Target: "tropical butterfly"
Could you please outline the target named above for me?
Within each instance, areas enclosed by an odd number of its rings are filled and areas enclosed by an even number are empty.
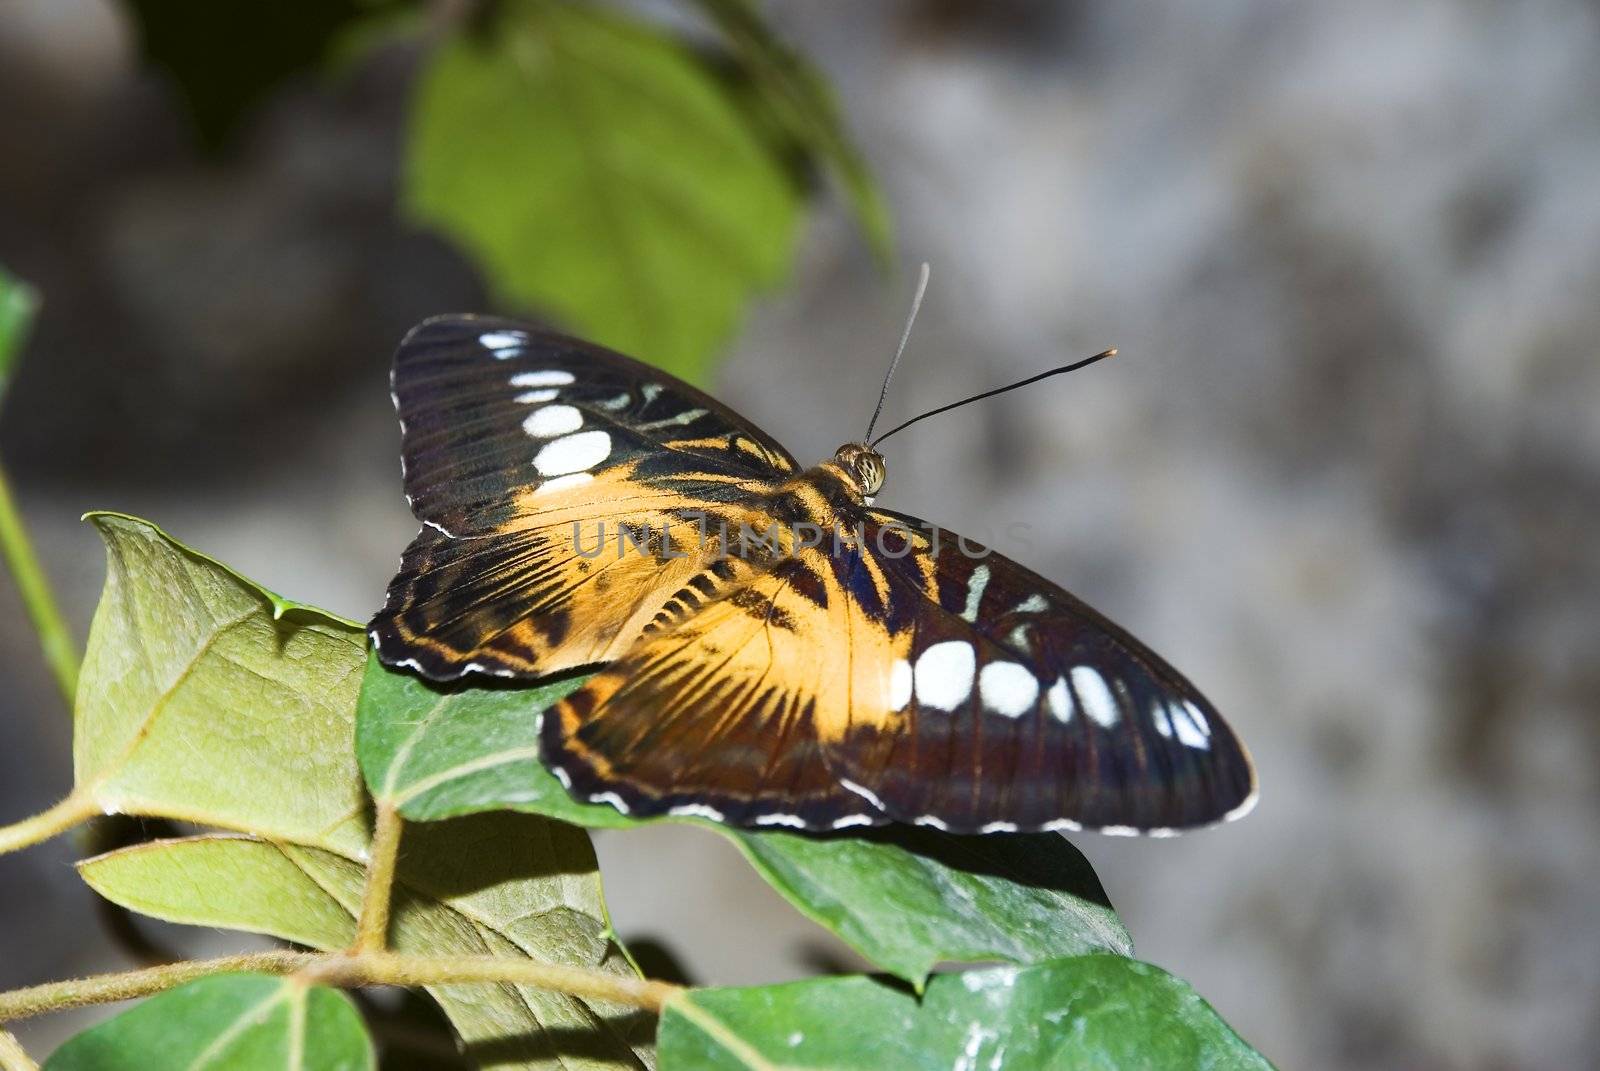
[[[637,815],[693,815],[741,826],[827,830],[899,820],[959,832],[1078,830],[1161,835],[1242,815],[1255,802],[1255,772],[1239,741],[1204,697],[1152,651],[1065,591],[1016,563],[909,516],[873,505],[886,476],[883,457],[869,442],[853,442],[806,470],[777,442],[702,391],[627,356],[518,322],[473,316],[431,318],[408,333],[394,359],[392,388],[401,424],[404,490],[421,527],[368,632],[381,661],[443,682],[474,673],[530,680],[598,664],[596,675],[541,716],[541,757],[574,797]]]

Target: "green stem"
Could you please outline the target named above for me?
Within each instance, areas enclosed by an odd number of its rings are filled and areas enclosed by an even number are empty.
[[[81,1007],[149,996],[210,975],[234,972],[255,972],[280,975],[293,974],[308,983],[347,986],[386,985],[413,986],[494,983],[523,985],[659,1011],[667,1001],[685,991],[679,986],[596,970],[506,957],[478,956],[431,957],[385,953],[320,953],[272,951],[180,963],[35,986],[0,994],[0,1023]]]
[[[506,957],[480,956],[420,956],[379,952],[321,957],[298,973],[307,982],[346,986],[379,985],[414,986],[472,983],[500,983],[522,985],[566,993],[583,998],[615,1002],[659,1012],[667,1000],[683,990],[680,986],[596,970]]]
[[[7,1031],[0,1029],[0,1071],[38,1071],[38,1067],[15,1037]]]
[[[399,847],[404,822],[392,803],[381,800],[377,802],[373,836],[370,844],[366,883],[353,953],[379,952],[386,948],[394,879],[397,867]]]
[[[0,994],[0,1023],[86,1006],[138,998],[167,990],[205,976],[229,972],[291,973],[316,960],[320,954],[284,951],[276,951],[231,956],[208,960],[183,962],[121,973],[100,975],[69,981],[48,983]]]
[[[38,636],[46,659],[70,710],[73,706],[79,671],[77,648],[43,570],[16,505],[4,467],[0,464],[0,546]]]
[[[89,793],[75,791],[59,803],[44,812],[0,828],[0,855],[26,848],[50,839],[99,815],[102,810]]]

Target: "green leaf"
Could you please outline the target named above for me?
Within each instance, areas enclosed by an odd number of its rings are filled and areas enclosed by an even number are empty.
[[[80,787],[108,811],[168,817],[255,834],[251,837],[205,837],[133,848],[85,863],[84,876],[100,893],[125,906],[169,920],[258,931],[329,950],[349,945],[362,893],[369,803],[353,753],[354,712],[365,658],[360,627],[271,594],[143,521],[113,514],[91,516],[108,545],[108,580],[90,635],[78,710],[75,751]],[[502,814],[405,830],[392,935],[397,946],[411,952],[496,954],[629,970],[609,936],[595,858],[583,831],[532,817]],[[496,1067],[553,1067],[552,1046],[578,1047],[585,1055],[567,1067],[634,1068],[646,1059],[625,1044],[641,1026],[632,1010],[597,1010],[562,996],[534,990],[476,986],[435,992],[464,1039]]]
[[[632,972],[610,940],[593,852],[581,830],[529,816],[499,813],[405,829],[390,932],[393,949],[413,954],[531,957],[539,961]],[[80,863],[80,873],[97,892],[120,905],[166,921],[260,932],[326,950],[348,947],[354,933],[365,878],[359,863],[322,849],[239,836],[215,835],[143,844]],[[487,1068],[634,1069],[648,1065],[652,1020],[643,1013],[528,987],[472,984],[430,987],[472,1056]]]
[[[882,266],[893,261],[893,224],[882,192],[849,133],[833,93],[823,76],[802,56],[776,36],[749,0],[697,0],[698,4],[726,38],[755,92],[753,103],[787,140],[828,167],[844,188],[861,229]]]
[[[4,396],[29,334],[39,304],[38,291],[0,269],[0,400]]]
[[[403,4],[388,0],[236,0],[222,5],[212,0],[126,0],[139,35],[142,60],[174,81],[203,143],[213,148],[222,145],[247,113],[287,79],[318,69],[331,49],[367,17],[379,18]]]
[[[709,70],[672,39],[594,7],[551,0],[504,0],[483,33],[459,32],[431,57],[420,79],[408,147],[404,199],[411,216],[450,235],[478,260],[501,303],[543,309],[575,330],[692,380],[704,380],[711,353],[729,335],[752,293],[775,285],[787,271],[795,243],[799,194]]]
[[[357,1009],[345,995],[333,989],[305,986],[288,979],[256,974],[225,974],[200,979],[142,1002],[130,1010],[77,1035],[60,1047],[45,1064],[45,1071],[147,1071],[152,1068],[186,1068],[192,1071],[282,1071],[364,1071],[376,1067],[373,1049]]]
[[[90,632],[75,712],[74,757],[77,784],[106,811],[177,819],[315,845],[358,857],[366,850],[368,805],[351,748],[354,709],[364,660],[364,635],[355,624],[273,595],[215,561],[178,543],[146,521],[100,512],[89,517],[107,543],[107,580]]]
[[[662,1019],[659,1041],[662,1071],[799,1071],[812,1068],[851,1071],[1005,1068],[1009,1071],[1057,1069],[1267,1069],[1271,1066],[1236,1035],[1187,984],[1150,965],[1114,956],[1094,955],[1059,960],[1025,968],[1008,967],[936,976],[920,1000],[903,989],[864,977],[824,979],[761,988],[693,990],[670,1002]]]
[[[817,837],[779,831],[747,832],[696,819],[662,818],[706,827],[731,840],[766,880],[801,912],[833,932],[876,965],[918,986],[938,962],[1004,959],[1026,963],[1092,951],[1131,953],[1131,942],[1087,862],[1065,839],[1052,835],[958,837],[929,830],[899,828],[862,835]],[[479,811],[514,808],[589,827],[633,827],[644,824],[609,807],[576,803],[538,761],[537,724],[540,709],[583,683],[582,677],[533,688],[435,686],[407,673],[390,671],[370,660],[357,713],[357,754],[374,796],[393,801],[408,820],[425,821]]]

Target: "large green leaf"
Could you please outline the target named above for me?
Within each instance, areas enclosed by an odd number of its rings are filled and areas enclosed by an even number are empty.
[[[609,938],[593,853],[581,830],[529,816],[498,813],[406,829],[391,921],[391,947],[406,953],[496,955],[631,972]],[[80,864],[80,872],[94,889],[118,904],[167,921],[264,933],[326,950],[349,946],[363,889],[363,869],[353,861],[322,849],[237,836],[217,835],[151,843],[117,851]],[[483,1067],[605,1071],[650,1067],[650,1018],[636,1011],[527,987],[476,984],[431,987],[471,1055]]]
[[[37,292],[30,286],[0,269],[0,398],[4,397],[12,374],[26,342],[39,302]]]
[[[750,295],[781,280],[793,252],[799,206],[797,192],[711,73],[678,43],[640,24],[564,0],[505,0],[482,30],[459,32],[431,57],[421,77],[412,119],[404,198],[413,217],[450,235],[477,258],[502,303],[546,310],[569,327],[690,379],[703,379],[709,356],[731,331]]]
[[[1026,968],[1009,967],[935,976],[920,1000],[904,989],[863,977],[825,979],[758,988],[693,990],[670,1002],[661,1023],[659,1043],[662,1071],[885,1071],[1004,1069],[1008,1071],[1162,1069],[1181,1071],[1270,1068],[1266,1061],[1245,1044],[1188,985],[1152,966],[1114,956],[1092,955],[1053,961]]]
[[[348,945],[360,900],[369,802],[353,755],[354,713],[364,659],[360,628],[307,606],[280,599],[142,521],[106,513],[92,517],[108,545],[108,582],[91,633],[78,706],[75,750],[80,786],[107,810],[180,819],[254,834],[260,838],[206,838],[132,850],[92,861],[84,875],[110,899],[163,918],[262,931],[327,949]],[[402,948],[419,953],[472,951],[586,963],[617,959],[604,935],[609,932],[594,858],[583,831],[534,818],[505,815],[406,830],[395,931]],[[610,1055],[616,1032],[580,1003],[537,991],[474,987],[438,993],[464,1039],[512,1067],[550,1067],[547,1035],[597,1048],[594,1067],[637,1067],[642,1057]],[[143,877],[114,881],[142,866]]]
[[[140,1003],[131,1010],[75,1036],[59,1048],[45,1064],[45,1071],[145,1071],[183,1068],[196,1071],[364,1071],[375,1067],[373,1048],[357,1010],[346,996],[332,988],[308,987],[284,978],[255,974],[229,974],[203,978]]]
[[[1004,959],[1024,963],[1093,951],[1131,953],[1131,942],[1087,862],[1065,839],[1052,835],[958,837],[921,829],[900,829],[859,836],[814,837],[779,831],[746,832],[696,819],[667,818],[709,828],[732,841],[775,889],[806,915],[831,930],[873,963],[918,986],[937,962]],[[537,724],[540,709],[582,683],[581,678],[535,688],[435,686],[370,660],[357,710],[357,754],[374,795],[394,802],[408,819],[423,821],[509,807],[592,827],[631,827],[643,824],[608,807],[576,803],[538,761]]]
[[[173,818],[320,846],[358,857],[365,851],[368,806],[350,744],[365,640],[359,627],[318,610],[280,599],[141,520],[100,512],[90,518],[108,545],[108,575],[88,640],[75,714],[74,756],[77,784],[108,812]]]

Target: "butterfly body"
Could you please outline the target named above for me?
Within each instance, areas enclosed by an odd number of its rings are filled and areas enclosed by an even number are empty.
[[[826,830],[904,820],[964,832],[1089,828],[1160,835],[1242,814],[1254,800],[1254,770],[1233,733],[1191,684],[1141,643],[1050,582],[1001,556],[917,519],[875,507],[886,465],[873,447],[853,442],[810,469],[720,403],[663,373],[608,351],[509,321],[454,316],[426,322],[403,342],[394,365],[408,497],[423,525],[369,630],[380,659],[443,681],[474,672],[528,679],[599,664],[586,684],[542,715],[542,757],[575,796],[639,815],[690,814],[741,825]]]

